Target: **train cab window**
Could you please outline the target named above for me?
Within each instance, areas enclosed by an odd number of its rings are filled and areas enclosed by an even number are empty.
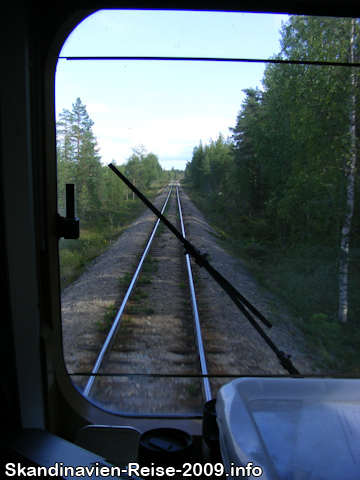
[[[360,113],[358,95],[360,24],[358,19],[214,12],[103,10],[90,15],[73,30],[59,54],[56,77],[58,212],[66,215],[65,184],[75,185],[76,216],[80,218],[80,238],[59,240],[63,349],[66,368],[76,388],[91,402],[112,413],[136,416],[200,416],[204,402],[215,397],[221,385],[238,376],[329,375],[358,375],[360,370],[359,301],[360,236],[359,179],[356,170]],[[180,233],[178,238],[138,197],[132,186],[144,194]]]

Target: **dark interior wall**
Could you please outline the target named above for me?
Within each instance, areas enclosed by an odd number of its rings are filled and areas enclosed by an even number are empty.
[[[49,151],[55,148],[52,126],[51,82],[48,69],[61,42],[84,16],[101,8],[147,8],[211,10],[237,10],[247,11],[360,16],[360,0],[322,0],[300,1],[282,0],[238,1],[190,0],[169,2],[130,0],[121,1],[107,0],[13,0],[2,3],[0,14],[0,178],[0,247],[1,257],[0,272],[1,310],[0,361],[2,366],[0,381],[0,398],[10,398],[12,407],[0,405],[0,411],[12,411],[11,415],[2,414],[1,423],[8,422],[15,426],[47,426],[47,405],[52,401],[53,382],[50,350],[53,345],[60,345],[59,327],[53,317],[59,291],[51,278],[53,257],[51,249],[56,245],[56,228],[54,203],[56,199],[52,183],[55,167],[49,160]]]
[[[1,332],[0,339],[0,361],[8,359],[7,368],[2,369],[0,375],[0,428],[20,427],[19,399],[16,378],[13,332],[12,333],[10,298],[8,274],[6,235],[6,228],[4,206],[4,195],[3,182],[0,182],[0,261],[0,290],[1,304],[0,327]],[[3,157],[1,149],[0,152],[0,171],[3,172]],[[1,135],[1,119],[0,121],[0,133]],[[0,146],[2,144],[0,135]]]
[[[33,168],[35,164],[33,156],[33,137],[31,116],[33,92],[31,81],[31,70],[30,55],[32,44],[29,34],[30,24],[26,4],[16,1],[4,4],[1,11],[1,81],[0,86],[1,158],[2,202],[1,209],[5,225],[2,230],[3,250],[5,260],[2,275],[5,312],[3,319],[8,338],[1,336],[6,344],[5,351],[1,350],[1,363],[4,373],[11,372],[11,381],[8,385],[14,385],[14,379],[18,380],[17,384],[18,398],[14,400],[14,405],[19,404],[22,420],[32,418],[36,424],[42,423],[43,410],[41,380],[41,365],[39,351],[39,307],[35,222]],[[39,387],[33,389],[34,384]]]

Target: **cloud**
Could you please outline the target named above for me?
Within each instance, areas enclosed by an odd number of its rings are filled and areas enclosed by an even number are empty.
[[[94,114],[99,113],[108,113],[115,114],[124,113],[125,109],[118,105],[107,104],[103,103],[95,103],[91,102],[86,104],[86,107],[90,117]]]
[[[228,128],[233,122],[233,120],[225,117],[215,116],[212,117],[176,118],[162,118],[154,119],[150,122],[140,122],[135,126],[130,128],[119,125],[113,125],[108,128],[103,125],[97,136],[99,146],[101,149],[100,153],[104,163],[109,163],[113,158],[119,163],[123,163],[132,154],[132,148],[140,144],[144,145],[148,150],[159,156],[159,160],[169,161],[172,159],[181,161],[190,160],[193,148],[199,144],[200,140],[204,143],[208,143],[211,138],[215,140],[221,132],[226,137],[229,133]]]

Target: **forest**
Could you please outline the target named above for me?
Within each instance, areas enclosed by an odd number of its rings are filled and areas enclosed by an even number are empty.
[[[80,238],[76,240],[60,240],[60,251],[61,284],[63,288],[84,272],[88,264],[120,234],[123,228],[146,208],[106,165],[102,164],[97,141],[92,128],[94,123],[90,118],[85,106],[78,97],[70,110],[65,109],[60,113],[57,125],[57,165],[58,187],[58,210],[60,215],[65,216],[65,184],[70,183],[75,184],[75,194],[76,214],[80,219]],[[174,179],[180,179],[184,173],[173,168],[169,171],[163,170],[155,153],[147,151],[143,144],[132,148],[131,156],[117,168],[130,179],[135,186],[151,198],[155,196],[159,187]],[[111,162],[116,165],[116,161]]]
[[[302,332],[310,349],[316,354],[314,361],[321,371],[356,374],[360,372],[360,232],[359,177],[356,162],[359,145],[360,111],[359,92],[360,25],[358,20],[350,19],[297,16],[291,16],[281,29],[280,52],[266,63],[261,88],[250,87],[244,90],[245,97],[227,139],[222,135],[204,145],[201,141],[193,150],[192,157],[186,165],[184,184],[191,197],[216,228],[220,239],[232,252],[244,260],[259,284],[276,295],[281,303],[274,302],[272,321],[276,322],[282,304],[290,311],[294,325]],[[65,215],[65,183],[75,183],[77,212],[81,222],[81,238],[76,241],[60,241],[61,284],[63,288],[83,272],[89,262],[99,254],[142,209],[142,205],[107,167],[103,165],[86,106],[78,98],[70,110],[62,110],[57,125],[58,186],[59,214]],[[117,167],[147,196],[154,198],[159,186],[174,178],[180,180],[185,172],[163,170],[155,154],[138,144],[129,158]]]
[[[292,60],[300,63],[267,63],[262,81],[262,88],[248,88],[229,138],[221,136],[205,145],[201,143],[194,148],[192,158],[186,167],[186,181],[204,211],[212,218],[222,236],[242,258],[246,258],[261,283],[279,295],[293,312],[294,317],[309,341],[321,355],[324,368],[340,372],[360,372],[360,301],[359,297],[360,243],[359,177],[355,159],[359,148],[360,108],[359,95],[360,23],[353,19],[291,16],[281,30],[281,51],[272,60]],[[314,65],[310,63],[322,61],[323,65]]]
[[[59,120],[57,124],[58,206],[60,215],[65,213],[65,183],[75,183],[77,213],[84,222],[89,218],[93,218],[104,212],[114,213],[119,211],[129,199],[129,189],[121,182],[115,176],[107,166],[102,164],[96,137],[94,135],[92,128],[94,124],[79,97],[72,106],[72,110],[64,109],[59,115]],[[179,175],[179,171],[172,170],[168,171],[163,170],[156,155],[148,152],[142,144],[133,148],[133,154],[119,168],[133,183],[139,190],[147,190],[153,182],[165,182]]]

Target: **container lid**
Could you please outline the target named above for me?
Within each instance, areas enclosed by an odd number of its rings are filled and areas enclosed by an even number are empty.
[[[188,433],[181,430],[169,428],[160,428],[147,431],[141,435],[139,441],[139,462],[141,466],[150,464],[149,462],[163,466],[169,465],[174,467],[178,465],[181,466],[183,461],[189,461],[189,452],[191,451],[193,439]]]
[[[246,467],[249,462],[263,470],[262,480],[277,479],[338,480],[343,477],[349,480],[360,480],[360,380],[336,379],[250,378],[241,378],[222,387],[219,392],[216,406],[222,456],[227,472],[231,473],[230,464]]]

